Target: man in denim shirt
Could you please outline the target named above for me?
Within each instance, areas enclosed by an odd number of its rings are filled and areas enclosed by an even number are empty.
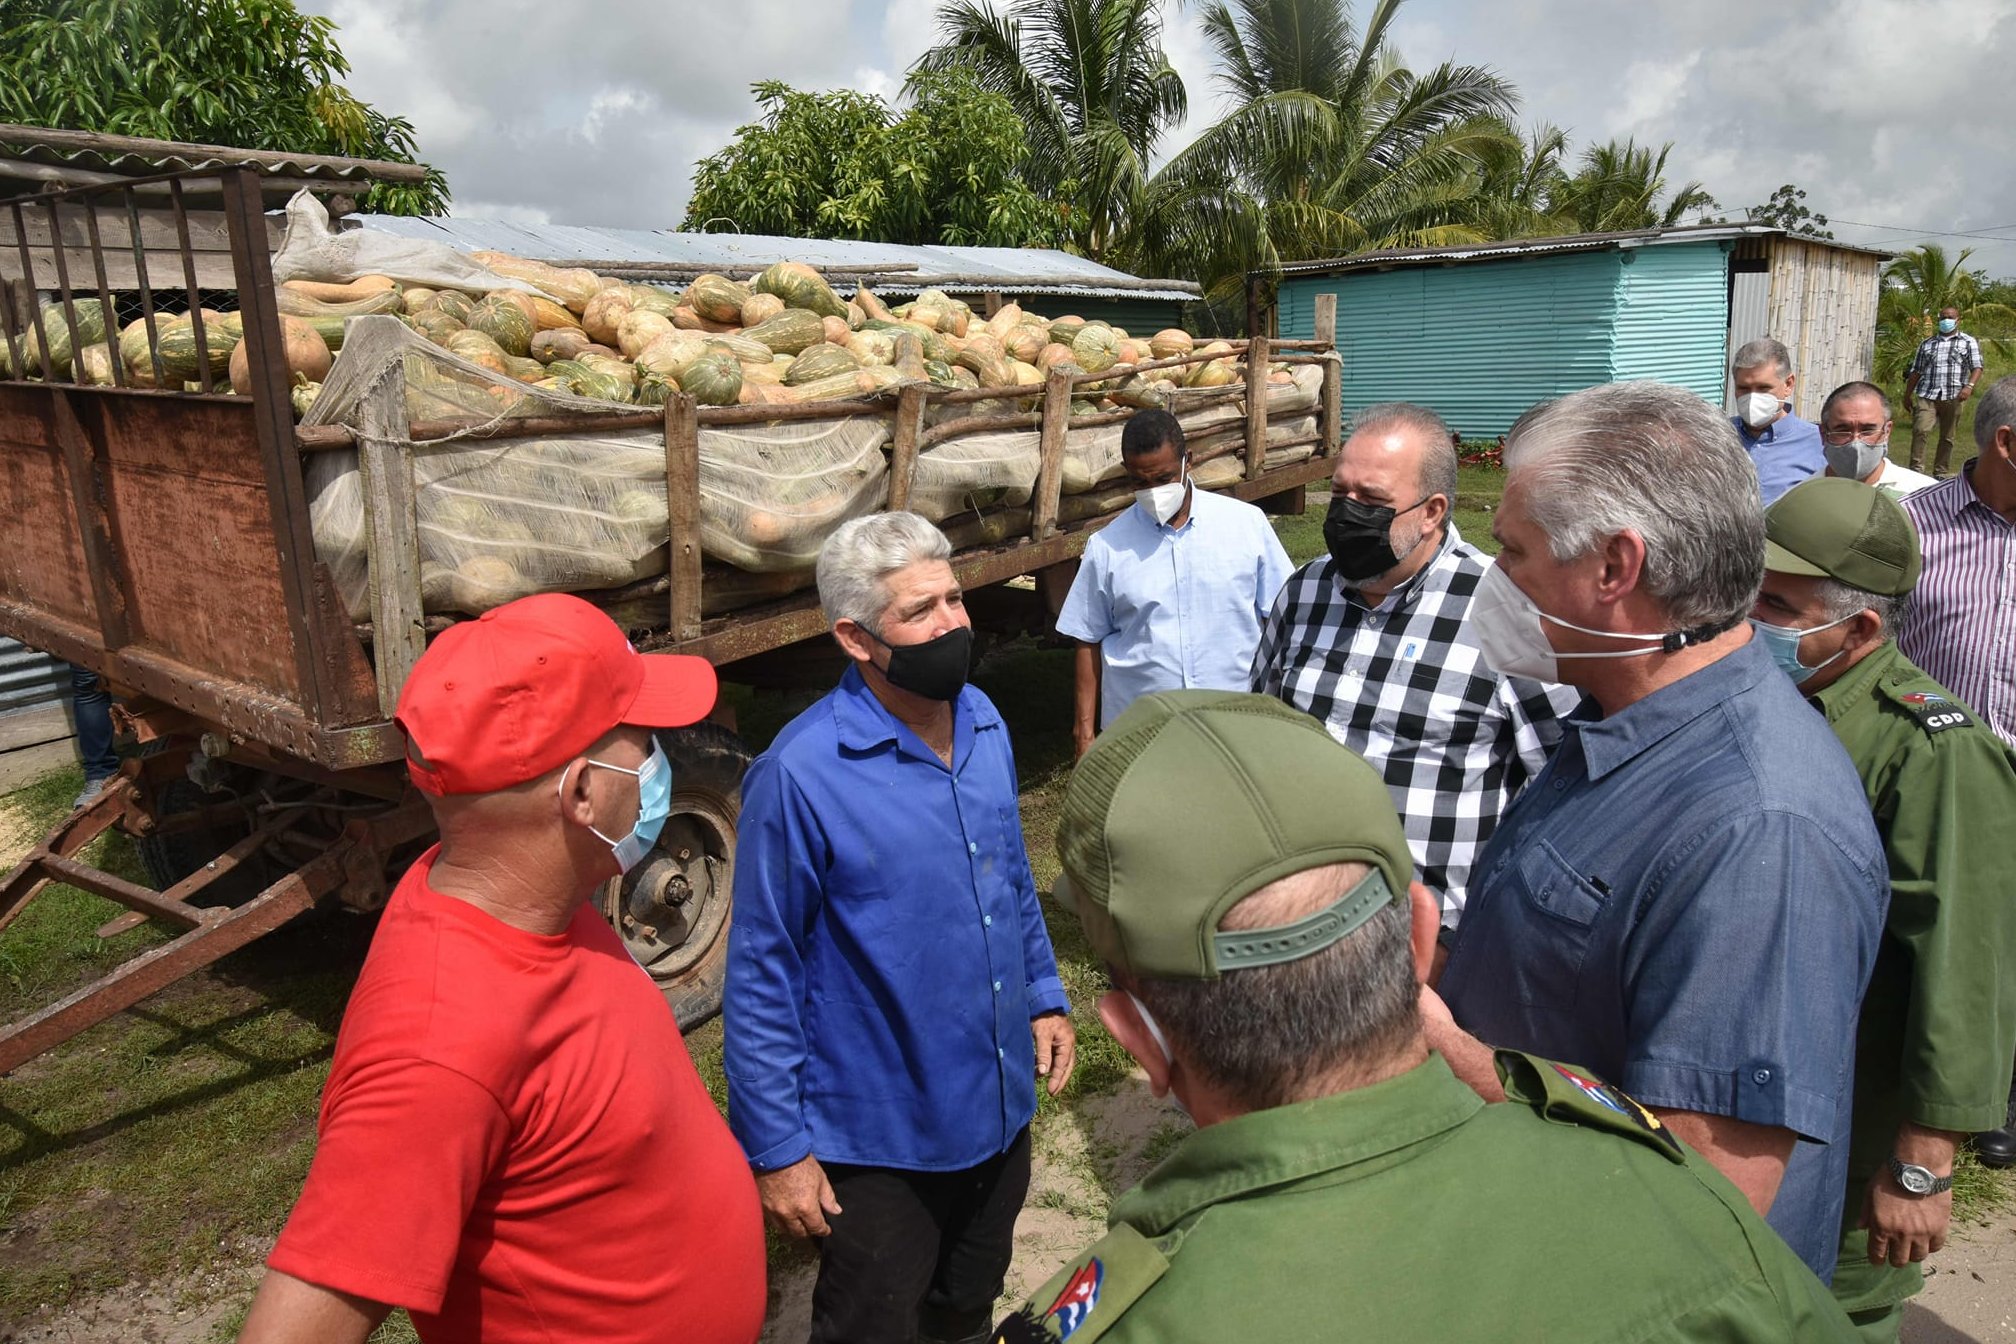
[[[984,1340],[1012,1253],[1012,1232],[1030,1178],[1029,1131],[1039,1073],[1055,1095],[1072,1072],[1074,1034],[1023,842],[1008,731],[988,697],[966,684],[972,630],[944,535],[921,516],[898,511],[847,522],[822,547],[816,571],[821,601],[850,665],[837,688],[794,720],[750,768],[743,787],[724,1011],[730,1126],[753,1167],[766,1213],[782,1232],[821,1241],[811,1339],[851,1344]]]
[[[1508,483],[1493,527],[1503,549],[1471,612],[1485,658],[1502,673],[1573,683],[1589,694],[1552,761],[1512,806],[1479,863],[1469,908],[1439,986],[1448,1011],[1429,1001],[1431,1040],[1489,1101],[1499,1089],[1480,1041],[1581,1064],[1640,1099],[1731,1179],[1823,1281],[1832,1275],[1845,1179],[1855,1025],[1889,904],[1886,859],[1855,770],[1834,736],[1802,702],[1747,623],[1763,573],[1763,525],[1752,472],[1728,424],[1691,393],[1653,383],[1600,386],[1561,399],[1526,422],[1507,447]]]

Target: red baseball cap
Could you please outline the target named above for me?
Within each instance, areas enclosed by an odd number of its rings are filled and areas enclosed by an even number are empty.
[[[716,701],[717,681],[713,666],[699,656],[638,654],[608,615],[578,597],[544,593],[517,600],[444,630],[418,660],[401,692],[394,720],[408,738],[408,769],[417,787],[439,796],[490,793],[539,777],[573,759],[620,724],[663,729],[688,725],[704,718]]]

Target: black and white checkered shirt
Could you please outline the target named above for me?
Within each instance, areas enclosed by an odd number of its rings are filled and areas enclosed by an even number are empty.
[[[1254,661],[1253,690],[1278,697],[1323,722],[1334,737],[1382,772],[1405,828],[1421,879],[1441,899],[1445,926],[1459,920],[1472,867],[1518,789],[1537,774],[1562,736],[1561,720],[1581,702],[1580,691],[1495,675],[1484,662],[1465,616],[1490,559],[1466,544],[1452,523],[1432,563],[1373,609],[1335,576],[1333,560],[1324,556],[1300,568],[1277,596]]]
[[[1906,375],[1906,386],[1913,389],[1917,396],[1930,400],[1955,400],[1968,384],[1969,374],[1982,367],[1982,357],[1976,339],[1962,331],[1948,334],[1936,334],[1921,342]]]

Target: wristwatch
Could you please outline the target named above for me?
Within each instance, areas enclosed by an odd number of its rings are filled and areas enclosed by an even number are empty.
[[[1942,1193],[1950,1189],[1953,1183],[1952,1175],[1936,1176],[1928,1169],[1922,1166],[1906,1163],[1893,1156],[1888,1159],[1888,1170],[1901,1188],[1912,1196],[1928,1196]]]

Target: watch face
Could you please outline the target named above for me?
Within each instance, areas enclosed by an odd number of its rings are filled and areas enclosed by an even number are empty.
[[[1900,1184],[1906,1190],[1914,1194],[1927,1194],[1933,1189],[1934,1181],[1929,1171],[1921,1167],[1905,1164],[1901,1168],[1898,1174]]]

